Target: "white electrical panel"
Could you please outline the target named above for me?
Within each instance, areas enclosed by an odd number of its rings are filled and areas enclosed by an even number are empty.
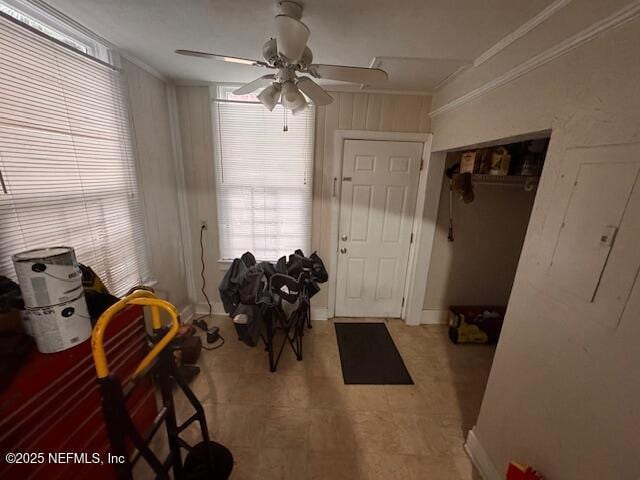
[[[593,301],[601,275],[604,269],[615,239],[615,234],[621,222],[640,167],[638,163],[600,163],[598,164],[582,164],[579,169],[554,253],[549,273],[554,282],[588,302]]]
[[[566,154],[554,202],[563,212],[562,216],[554,214],[555,242],[551,247],[547,272],[547,291],[554,297],[571,308],[582,317],[613,327],[618,325],[640,270],[640,144],[620,145],[569,149]]]

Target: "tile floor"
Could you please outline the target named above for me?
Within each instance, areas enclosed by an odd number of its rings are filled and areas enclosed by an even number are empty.
[[[313,329],[304,338],[304,360],[299,363],[287,348],[277,373],[269,373],[266,354],[261,347],[250,348],[238,341],[229,318],[216,316],[208,323],[220,326],[227,342],[220,350],[204,351],[199,364],[203,370],[191,386],[205,407],[211,437],[229,448],[236,459],[232,480],[383,480],[479,480],[463,450],[465,435],[476,421],[494,352],[494,347],[469,345],[454,346],[448,339],[446,328],[441,326],[409,327],[399,320],[390,319],[385,321],[416,385],[384,386],[343,385],[342,375],[333,321],[313,321]],[[183,401],[178,397],[179,415],[186,419],[190,414]],[[195,435],[195,429],[189,429],[185,436]],[[141,467],[138,478],[147,476]]]

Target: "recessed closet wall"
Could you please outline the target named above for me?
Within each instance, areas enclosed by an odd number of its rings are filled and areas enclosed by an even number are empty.
[[[444,320],[450,305],[507,305],[537,190],[526,191],[522,185],[517,186],[479,183],[474,184],[474,202],[464,203],[456,192],[453,196],[453,242],[448,240],[449,216],[449,180],[445,175],[442,185],[436,229],[425,295],[424,309],[431,321]],[[447,157],[447,167],[459,162],[460,152],[450,152]]]

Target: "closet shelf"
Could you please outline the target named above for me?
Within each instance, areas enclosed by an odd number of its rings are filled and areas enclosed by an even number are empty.
[[[502,175],[478,174],[472,174],[472,183],[475,185],[497,185],[512,186],[528,188],[532,188],[538,185],[540,178],[539,176]]]

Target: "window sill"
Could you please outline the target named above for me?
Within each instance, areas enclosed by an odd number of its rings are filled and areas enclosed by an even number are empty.
[[[230,260],[220,259],[216,262],[218,263],[219,270],[224,271],[228,271],[231,266],[234,260]],[[259,263],[265,261],[273,264],[274,265],[276,264],[277,260],[266,260],[256,259],[256,262]]]
[[[234,261],[230,260],[219,259],[217,263],[218,263],[219,270],[223,271],[227,271],[231,266],[233,262]]]

